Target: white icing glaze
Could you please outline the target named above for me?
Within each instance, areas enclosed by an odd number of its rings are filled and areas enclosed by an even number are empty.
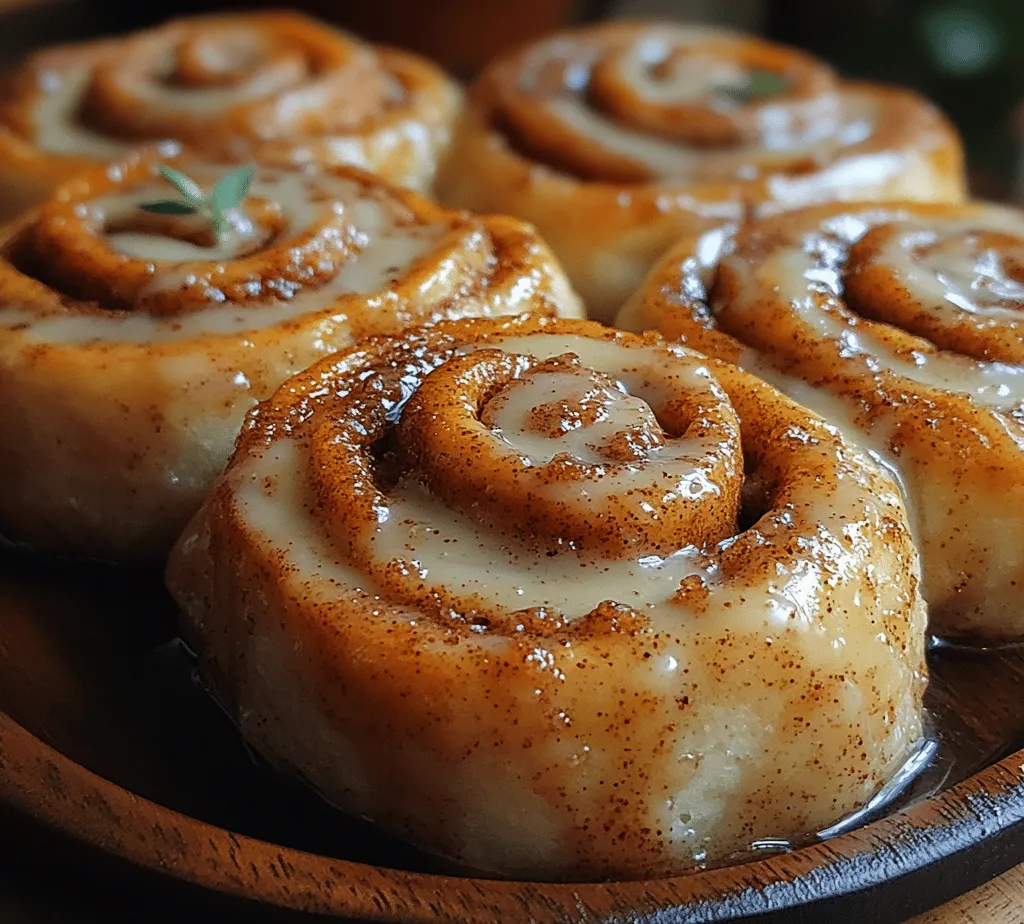
[[[900,486],[923,563],[923,585],[936,631],[958,636],[1017,637],[1021,633],[1016,590],[1021,580],[1019,546],[1021,490],[1019,455],[1024,448],[1019,419],[1024,402],[1024,363],[979,360],[987,343],[1012,355],[1021,342],[1021,249],[1024,242],[1024,215],[987,205],[963,208],[857,206],[837,209],[826,207],[750,225],[737,239],[735,252],[723,258],[711,306],[718,328],[745,344],[738,358],[741,365],[821,415],[871,454]],[[681,249],[658,277],[660,289],[644,293],[653,311],[678,311],[700,322],[708,282],[697,259]],[[693,273],[694,305],[674,282],[674,262]],[[709,338],[703,345],[733,357],[731,346]],[[693,344],[702,344],[702,332],[693,330]],[[962,335],[964,352],[955,349]]]
[[[553,608],[569,619],[581,617],[607,600],[638,608],[664,603],[675,593],[684,577],[697,574],[710,581],[714,575],[698,550],[690,546],[663,557],[651,555],[638,560],[616,560],[572,555],[548,557],[510,546],[462,516],[447,509],[413,483],[405,483],[391,494],[387,520],[379,529],[373,544],[379,560],[407,560],[426,585],[439,585],[461,597],[478,595],[491,606],[513,609],[537,607]]]
[[[699,362],[683,363],[667,369],[656,355],[610,342],[572,335],[535,334],[526,338],[512,337],[490,340],[474,347],[481,350],[498,344],[506,352],[521,352],[542,360],[569,353],[579,356],[584,366],[618,379],[619,396],[611,403],[611,412],[601,427],[568,431],[554,441],[523,432],[522,418],[538,393],[516,388],[513,400],[504,406],[513,423],[499,435],[510,444],[509,454],[523,454],[534,464],[543,464],[563,451],[584,463],[608,462],[607,456],[587,445],[621,431],[629,422],[636,424],[644,413],[654,416],[675,391],[680,390],[704,394],[710,402],[726,399],[706,367]],[[713,461],[729,458],[723,434],[712,434],[703,438],[677,438],[668,440],[665,445],[649,449],[645,459],[616,467],[579,487],[571,483],[549,486],[546,494],[583,503],[661,482],[667,498],[677,494],[697,498],[720,491],[710,476]],[[558,394],[569,399],[578,382],[547,382],[548,387],[571,386]],[[555,392],[550,390],[548,400],[553,400]]]
[[[947,315],[954,314],[953,309],[991,318],[1021,319],[1024,306],[1024,283],[1012,276],[1002,253],[995,248],[979,249],[970,238],[980,229],[976,221],[956,220],[902,223],[898,234],[887,240],[877,260],[889,266],[911,292],[931,311]],[[1024,250],[1024,219],[1017,214],[1000,214],[986,223],[987,229],[1013,234],[1021,238],[1020,248]],[[917,248],[928,248],[926,253],[917,253]]]
[[[587,107],[585,103],[575,98],[555,98],[544,103],[545,108],[576,132],[594,140],[606,150],[642,163],[662,177],[684,177],[695,169],[701,158],[697,152],[673,142],[659,139],[619,125],[613,120]]]
[[[695,177],[748,179],[794,160],[810,160],[820,165],[830,162],[844,149],[869,139],[879,118],[877,101],[867,92],[852,90],[821,94],[816,98],[797,102],[761,100],[752,115],[756,140],[731,146],[698,146],[648,133],[619,123],[588,98],[589,76],[601,53],[600,47],[585,48],[557,39],[538,45],[526,59],[519,75],[519,87],[571,132],[613,154],[644,166],[656,179],[684,181]],[[704,102],[716,111],[735,107],[719,89],[746,86],[747,71],[723,57],[715,57],[697,48],[674,61],[670,74],[652,77],[651,65],[666,58],[670,48],[681,52],[715,34],[709,31],[684,29],[661,32],[655,30],[632,46],[613,50],[616,76],[624,91],[648,104],[666,107]],[[546,87],[548,69],[553,62],[566,69],[561,91],[552,95]],[[861,183],[878,179],[880,164],[860,165]]]
[[[640,399],[630,395],[624,386],[610,387],[585,375],[563,372],[549,372],[534,376],[516,388],[508,388],[490,401],[490,409],[499,408],[494,414],[492,429],[511,449],[514,454],[534,464],[545,464],[561,453],[568,453],[574,458],[586,463],[599,464],[608,458],[601,450],[603,442],[639,419],[654,418],[648,405]],[[551,435],[533,430],[528,426],[527,419],[531,411],[543,405],[565,400],[589,403],[600,408],[597,421],[589,425],[581,425],[576,421],[564,420],[559,432]]]
[[[766,382],[824,419],[830,426],[835,427],[850,444],[858,446],[868,452],[884,473],[892,479],[907,511],[909,524],[914,532],[918,520],[915,499],[907,484],[907,475],[898,456],[891,448],[892,422],[876,419],[869,425],[860,422],[857,409],[849,398],[812,385],[799,377],[781,372],[754,350],[744,347],[737,360],[737,365]]]
[[[759,163],[758,171],[770,168],[774,155],[779,159],[810,157],[825,162],[833,158],[844,143],[843,131],[859,137],[863,126],[870,123],[874,104],[867,97],[850,94],[848,101],[848,121],[843,125],[830,125],[827,120],[809,120],[797,129],[782,107],[767,107],[760,117],[763,136],[759,142],[722,149],[703,149],[653,137],[623,126],[574,99],[556,98],[543,103],[547,109],[575,131],[599,143],[605,150],[641,163],[659,178],[682,180],[695,173],[728,177]]]
[[[703,102],[722,89],[744,89],[748,83],[748,71],[734,61],[697,51],[673,62],[669,72],[654,76],[654,68],[666,60],[674,48],[669,41],[648,40],[637,43],[621,51],[616,61],[617,77],[639,98],[649,103],[668,106],[682,102]]]
[[[40,73],[40,92],[33,107],[32,118],[35,134],[33,141],[42,150],[57,155],[89,157],[98,160],[109,160],[130,149],[131,141],[112,138],[83,125],[78,118],[79,107],[91,76],[92,66],[83,66],[61,72],[50,70]]]
[[[173,46],[164,48],[152,65],[152,75],[141,75],[129,69],[116,71],[112,75],[124,94],[136,97],[140,106],[157,110],[169,116],[177,115],[186,119],[193,113],[211,114],[284,91],[312,77],[310,67],[297,56],[286,56],[277,60],[259,61],[264,53],[262,37],[257,33],[244,29],[236,29],[230,34],[217,36],[216,45],[212,40],[192,42],[191,47],[204,50],[205,64],[210,65],[212,55],[218,56],[221,71],[239,74],[246,69],[248,76],[225,85],[190,86],[172,79],[177,68],[178,49]],[[257,68],[245,68],[241,55],[249,59],[249,63],[260,62]],[[240,42],[248,44],[248,54],[244,54]]]
[[[423,587],[439,587],[459,599],[475,595],[499,609],[554,608],[567,618],[579,618],[607,600],[643,610],[662,631],[669,631],[679,623],[685,608],[671,599],[685,578],[697,574],[712,596],[711,612],[701,615],[701,626],[731,625],[739,631],[809,630],[818,623],[808,589],[827,577],[814,567],[790,573],[781,568],[768,578],[760,598],[744,585],[721,582],[715,551],[683,547],[664,555],[622,561],[570,551],[551,557],[532,551],[446,507],[415,481],[406,478],[387,494],[387,505],[377,510],[378,524],[370,541],[376,561],[400,562],[407,573],[416,574]],[[303,510],[295,503],[306,468],[299,445],[281,439],[263,456],[247,464],[244,474],[237,472],[247,521],[287,553],[301,570],[315,566],[325,579],[317,585],[327,601],[356,591],[379,594],[372,580],[342,560],[340,550],[327,548],[312,504]],[[809,506],[808,517],[820,525],[819,537],[808,541],[835,544],[836,568],[846,556],[864,554],[855,542],[851,549],[835,537],[857,535],[852,514],[874,520],[899,503],[896,485],[888,492],[870,490],[864,476],[853,468],[832,493],[803,498]],[[538,334],[480,341],[463,352],[496,347],[542,359],[575,351],[588,367],[616,371],[621,381],[644,376],[663,358],[648,351],[577,336]],[[672,461],[655,458],[636,467],[646,481],[661,464],[672,470]],[[273,497],[273,509],[287,509],[286,516],[268,513],[253,518],[248,512]],[[688,368],[681,363],[678,370],[699,380],[701,365]],[[861,455],[861,465],[874,472],[873,463]],[[579,500],[563,491],[559,499]]]
[[[740,316],[757,311],[759,297],[765,286],[777,293],[777,298],[790,305],[797,316],[819,336],[836,340],[843,356],[861,356],[870,370],[887,370],[924,386],[970,395],[977,402],[989,407],[1012,408],[1024,401],[1024,366],[995,362],[985,362],[943,351],[915,351],[908,356],[900,355],[871,331],[871,327],[855,317],[841,313],[842,282],[840,261],[846,255],[844,246],[812,233],[807,234],[802,246],[787,247],[768,257],[753,270],[743,259],[727,258],[730,266],[743,281],[739,296],[728,305],[728,312]]]
[[[700,627],[715,632],[729,625],[735,632],[814,633],[808,644],[816,644],[819,633],[832,633],[837,651],[844,646],[842,626],[824,626],[818,620],[812,588],[828,578],[814,565],[793,571],[779,567],[756,592],[746,585],[721,581],[715,555],[706,556],[689,546],[664,556],[622,561],[567,554],[554,557],[532,556],[502,543],[473,522],[447,509],[412,483],[403,483],[389,497],[389,503],[373,541],[381,561],[400,561],[427,586],[441,586],[457,597],[475,595],[504,610],[546,607],[572,620],[608,600],[644,611],[657,631],[673,633],[686,618],[686,607],[671,598],[684,578],[698,574],[710,593],[711,608],[700,616]],[[379,598],[381,591],[370,577],[346,562],[338,549],[330,545],[312,511],[293,501],[302,496],[303,465],[300,445],[283,439],[262,456],[234,474],[242,516],[248,524],[285,553],[288,561],[319,602],[334,602],[365,594]],[[832,546],[837,571],[864,551],[856,544],[850,549],[836,537],[858,535],[858,521],[850,517],[852,510],[871,520],[899,502],[896,493],[869,498],[866,483],[853,477],[843,480],[837,493],[813,503],[811,515],[820,521],[819,537],[811,542]],[[416,618],[416,612],[390,603],[379,611],[381,618]]]
[[[887,370],[929,386],[969,395],[981,404],[995,408],[1013,408],[1024,399],[1024,367],[1005,363],[983,362],[945,352],[915,353],[911,362],[897,354],[860,324],[849,322],[818,297],[804,295],[808,284],[837,298],[842,295],[839,269],[831,259],[812,265],[812,256],[823,253],[822,241],[816,240],[784,252],[781,264],[769,261],[764,270],[769,278],[782,280],[778,296],[788,298],[795,313],[823,336],[838,338],[845,356],[864,356],[871,371]],[[893,268],[903,283],[930,308],[941,311],[951,291],[959,308],[970,302],[979,313],[1003,313],[997,306],[988,305],[987,296],[1015,298],[1016,284],[991,271],[998,262],[998,255],[962,256],[950,263],[950,253],[942,252],[929,259],[916,260],[907,246],[927,232],[928,243],[943,237],[951,238],[953,248],[962,236],[983,229],[1024,235],[1024,219],[1010,210],[988,209],[983,218],[916,222],[904,213],[896,213],[895,221],[910,228],[907,233],[889,240],[880,257]],[[754,349],[743,348],[737,363],[837,427],[849,441],[867,450],[899,487],[914,536],[922,536],[917,500],[920,492],[909,488],[913,473],[890,447],[895,421],[891,416],[877,414],[869,425],[852,398],[811,384],[795,375],[784,373]],[[847,214],[826,227],[848,244],[858,240],[882,215],[877,212]],[[708,275],[704,263],[700,264],[704,276]],[[690,294],[701,299],[703,292]]]
[[[354,593],[376,595],[380,592],[371,577],[346,564],[317,529],[304,504],[305,489],[301,476],[303,469],[301,448],[291,440],[280,440],[257,460],[232,472],[232,481],[236,489],[236,499],[243,517],[253,528],[266,535],[284,538],[290,560],[303,574],[314,578],[319,602],[336,601]]]
[[[476,230],[477,249],[458,262],[454,258],[469,235],[446,236],[449,224],[416,224],[403,204],[366,193],[355,180],[320,173],[308,174],[260,168],[249,193],[280,205],[287,224],[283,237],[300,235],[316,227],[321,209],[351,217],[355,250],[325,284],[294,293],[286,284],[266,290],[267,300],[244,306],[212,298],[208,308],[167,318],[141,312],[71,313],[38,313],[30,306],[8,305],[0,309],[0,327],[28,326],[27,335],[39,341],[78,343],[102,340],[129,342],[157,342],[184,339],[206,333],[233,333],[266,328],[303,315],[326,310],[336,301],[338,318],[344,317],[346,294],[368,295],[407,274],[417,262],[434,253],[437,262],[419,285],[423,298],[436,297],[460,284],[456,266],[484,267],[489,254]],[[108,246],[130,258],[153,262],[153,275],[143,294],[178,289],[210,262],[228,261],[259,244],[259,230],[237,213],[228,234],[214,247],[203,247],[176,237],[118,231],[103,235]],[[124,195],[101,197],[87,205],[91,216],[99,228],[129,215],[140,203],[168,197],[169,187],[153,184]],[[223,175],[225,171],[212,168],[196,173],[201,184]]]
[[[205,39],[192,40],[191,45],[209,69],[229,73],[239,64],[243,68],[233,72],[241,78],[222,85],[193,86],[173,79],[178,51],[175,45],[161,47],[149,73],[141,73],[132,68],[109,68],[106,75],[123,97],[134,99],[140,110],[158,114],[166,121],[180,118],[187,123],[198,116],[209,119],[240,106],[277,98],[278,115],[288,124],[289,114],[317,110],[328,113],[336,91],[298,53],[262,60],[264,38],[256,31],[243,27]],[[52,154],[106,160],[111,159],[139,144],[139,139],[120,139],[90,127],[81,120],[81,109],[92,79],[95,62],[80,65],[41,68],[38,77],[40,91],[33,103],[30,117],[34,132],[31,141],[42,150]],[[405,103],[407,94],[402,82],[390,73],[378,72],[384,97],[391,106]],[[279,137],[281,126],[254,125],[255,140]],[[372,66],[373,51],[359,47],[351,52],[360,67]],[[342,138],[341,143],[359,144],[357,140]],[[239,151],[245,151],[245,139],[239,139]]]

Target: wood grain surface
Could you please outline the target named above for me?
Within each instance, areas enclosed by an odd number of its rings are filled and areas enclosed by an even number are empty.
[[[1024,924],[1024,865],[1017,867],[987,884],[935,910],[914,918],[909,924]]]
[[[229,921],[233,924],[280,924],[264,913],[256,915],[215,915],[204,902],[193,905],[144,900],[127,903],[128,913],[138,916],[125,918],[126,905],[112,894],[117,884],[109,881],[106,889],[71,887],[65,878],[59,890],[48,888],[40,881],[4,867],[0,869],[0,921],[9,924],[107,924],[114,921],[145,920],[147,924],[180,924],[183,920],[210,921]],[[935,911],[914,918],[906,924],[1024,924],[1024,865]],[[4,840],[0,834],[0,857]]]

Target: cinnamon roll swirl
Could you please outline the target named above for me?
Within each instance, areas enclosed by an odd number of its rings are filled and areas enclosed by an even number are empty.
[[[271,162],[279,164],[355,165],[380,174],[391,182],[419,189],[430,188],[440,150],[446,145],[461,96],[455,84],[435,66],[411,54],[372,46],[294,12],[266,12],[185,18],[129,36],[45,50],[28,58],[9,81],[0,111],[0,217],[10,218],[43,199],[57,184],[99,162],[108,161],[144,143],[176,138],[209,159]]]
[[[0,530],[11,539],[67,553],[145,561],[163,557],[227,459],[245,412],[298,370],[359,338],[447,318],[523,313],[583,313],[554,258],[533,231],[513,219],[452,212],[351,167],[322,171],[258,167],[245,202],[227,214],[228,230],[216,239],[203,216],[148,214],[139,204],[166,197],[169,188],[156,175],[160,152],[148,152],[71,182],[7,232],[0,244]],[[174,161],[207,189],[225,170],[201,163]]]
[[[210,683],[252,745],[276,764],[300,774],[330,800],[476,869],[531,878],[629,877],[669,873],[725,858],[761,837],[787,837],[815,831],[865,802],[907,757],[921,733],[924,621],[917,562],[898,492],[869,459],[816,417],[751,375],[691,351],[580,321],[521,319],[454,322],[365,342],[294,377],[249,416],[232,462],[172,553],[167,576]]]
[[[733,33],[673,25],[615,22],[554,35],[490,65],[473,88],[438,180],[438,195],[447,204],[516,215],[534,224],[556,252],[594,317],[608,322],[642,280],[656,259],[684,233],[701,231],[722,220],[742,217],[749,209],[781,210],[822,201],[905,198],[924,201],[960,201],[964,194],[962,152],[956,132],[940,113],[913,93],[895,88],[842,82],[826,64],[798,51]]]
[[[736,235],[718,232],[685,241],[668,253],[621,315],[618,323],[631,329],[655,328],[696,348],[744,365],[842,428],[848,437],[871,449],[898,478],[906,494],[922,562],[924,589],[935,631],[945,635],[1024,636],[1024,370],[1024,214],[987,206],[863,205],[816,208],[751,224]]]

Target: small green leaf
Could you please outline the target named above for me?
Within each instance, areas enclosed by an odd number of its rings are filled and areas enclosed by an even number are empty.
[[[170,215],[185,215],[194,214],[198,211],[197,207],[190,204],[174,200],[162,200],[140,204],[140,208],[144,211],[155,214]]]
[[[215,185],[210,197],[206,197],[198,183],[179,171],[165,165],[159,165],[157,169],[161,175],[189,201],[165,200],[141,204],[139,208],[148,212],[167,215],[179,215],[202,214],[209,219],[214,240],[220,242],[230,231],[230,224],[225,215],[226,211],[239,205],[245,197],[251,184],[255,168],[251,165],[238,168],[220,179]]]
[[[778,95],[786,91],[790,85],[788,80],[778,73],[757,68],[753,68],[747,72],[747,84],[740,86],[733,85],[727,86],[720,86],[715,89],[716,94],[728,97],[737,104],[743,104],[762,98]]]
[[[254,167],[250,165],[238,169],[221,178],[216,184],[210,198],[211,207],[216,214],[236,207],[245,198],[253,178]]]
[[[158,172],[187,199],[198,205],[205,201],[205,195],[199,184],[184,174],[166,165],[158,165]]]
[[[779,73],[760,69],[752,69],[749,73],[748,93],[754,97],[778,95],[786,91],[789,86],[789,81]]]
[[[219,242],[229,231],[228,223],[220,213],[215,213],[211,219],[211,229],[214,239]]]

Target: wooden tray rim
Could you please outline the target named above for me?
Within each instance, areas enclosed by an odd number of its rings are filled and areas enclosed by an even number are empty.
[[[460,920],[486,922],[527,918],[539,924],[576,920],[685,921],[717,921],[786,910],[880,886],[1011,831],[1024,832],[1024,749],[922,803],[830,840],[759,861],[659,880],[580,884],[508,882],[421,874],[328,858],[227,831],[141,798],[68,759],[0,711],[0,800],[35,820],[133,864],[211,890],[288,909],[376,921],[435,922],[457,911]],[[929,909],[1024,860],[1023,840],[986,863],[972,864],[977,881],[959,880],[953,891],[931,888],[912,914]]]

